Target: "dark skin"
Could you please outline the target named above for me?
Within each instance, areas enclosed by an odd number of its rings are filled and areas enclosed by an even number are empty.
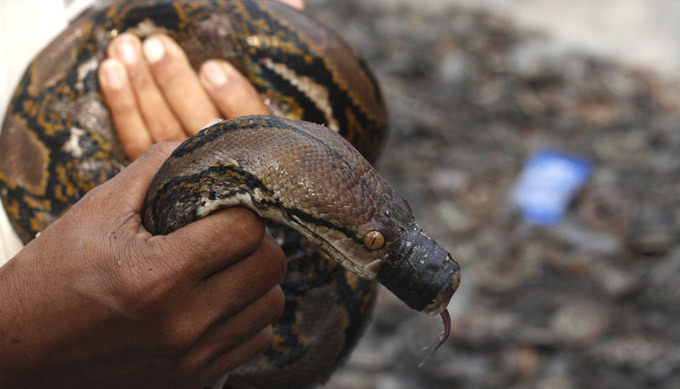
[[[196,74],[188,68],[188,61],[177,45],[165,36],[156,37],[163,46],[162,56],[151,62],[144,54],[142,41],[124,34],[111,44],[110,57],[100,68],[100,81],[125,151],[134,162],[114,178],[88,193],[68,212],[36,238],[0,270],[0,388],[48,387],[53,388],[97,387],[194,388],[216,379],[266,349],[272,342],[271,324],[280,316],[285,303],[278,283],[285,273],[285,256],[256,215],[242,208],[230,208],[215,213],[165,236],[151,236],[141,224],[140,209],[147,189],[156,171],[177,145],[175,141],[192,134],[212,118],[267,112],[251,85],[222,60],[213,62],[226,74],[226,83],[212,84],[204,67]],[[115,47],[127,38],[136,52],[135,61],[122,61]],[[106,69],[114,68],[118,83],[107,83]],[[192,101],[191,110],[178,102]]]
[[[249,211],[239,208],[228,209],[209,216],[166,236],[151,236],[142,226],[139,214],[145,191],[159,166],[176,145],[165,143],[153,147],[116,177],[90,192],[66,214],[42,233],[0,270],[1,311],[12,313],[0,315],[0,367],[2,387],[193,387],[211,381],[265,349],[271,342],[271,324],[283,311],[283,297],[278,282],[285,273],[285,259],[278,245],[265,232],[263,224]]]

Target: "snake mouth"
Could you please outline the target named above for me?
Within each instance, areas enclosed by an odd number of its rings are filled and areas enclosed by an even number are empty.
[[[439,314],[446,309],[448,305],[451,298],[457,289],[460,283],[461,278],[461,274],[460,269],[456,269],[451,278],[449,283],[444,286],[439,293],[435,298],[432,303],[425,307],[422,312],[430,315],[434,315]],[[454,261],[449,257],[452,262],[457,263]]]
[[[442,248],[416,225],[408,229],[398,241],[396,247],[379,272],[376,278],[401,300],[413,309],[431,315],[440,314],[447,306],[452,296],[460,283],[461,277],[460,266],[455,262],[447,251]]]

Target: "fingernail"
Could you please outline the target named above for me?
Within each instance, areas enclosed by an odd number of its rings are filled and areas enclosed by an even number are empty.
[[[165,49],[162,43],[159,38],[153,37],[144,41],[143,46],[144,55],[149,63],[154,63],[161,59],[164,55]]]
[[[220,86],[226,83],[227,79],[226,73],[222,65],[214,61],[208,61],[201,67],[201,72],[207,81],[214,86]]]
[[[122,87],[124,78],[122,65],[118,61],[112,60],[108,60],[103,62],[101,66],[104,74],[103,80],[106,86],[116,89]]]
[[[281,0],[283,3],[288,5],[299,10],[303,10],[304,8],[304,2],[301,0]]]
[[[121,39],[116,46],[116,56],[124,63],[129,65],[135,63],[137,60],[137,56],[134,47],[131,42],[126,39]]]
[[[217,118],[213,118],[202,127],[200,128],[203,129],[209,127],[222,121],[224,119]]]

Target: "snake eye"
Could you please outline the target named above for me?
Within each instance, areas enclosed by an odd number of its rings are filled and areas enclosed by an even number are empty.
[[[382,248],[385,242],[385,239],[382,233],[378,231],[370,231],[365,235],[364,240],[364,246],[371,250],[376,250]]]

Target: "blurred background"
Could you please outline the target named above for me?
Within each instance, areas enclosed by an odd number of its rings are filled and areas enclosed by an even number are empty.
[[[680,383],[680,247],[677,242],[680,219],[680,117],[677,81],[680,75],[680,3],[669,0],[553,0],[449,0],[420,2],[404,0],[307,0],[310,12],[337,30],[366,56],[380,79],[390,110],[392,135],[377,167],[409,201],[420,223],[459,260],[463,270],[462,285],[450,303],[453,325],[451,338],[421,369],[417,366],[429,353],[421,349],[437,339],[442,320],[412,312],[384,290],[380,296],[372,325],[344,368],[333,376],[325,389],[356,388],[678,388]]]

